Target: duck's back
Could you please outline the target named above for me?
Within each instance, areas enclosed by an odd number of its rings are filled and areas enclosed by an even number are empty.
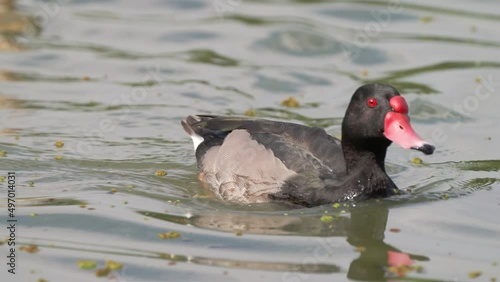
[[[227,201],[246,203],[265,202],[269,200],[269,196],[280,192],[283,185],[307,185],[312,188],[323,186],[325,181],[340,180],[345,177],[345,163],[339,139],[329,136],[323,129],[276,121],[200,115],[187,117],[182,123],[185,130],[193,139],[200,172],[200,179],[208,185],[216,196]]]

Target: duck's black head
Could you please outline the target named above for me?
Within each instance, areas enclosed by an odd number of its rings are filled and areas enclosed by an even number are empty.
[[[386,148],[390,145],[392,141],[407,149],[415,149],[421,151],[425,154],[432,154],[434,150],[434,146],[423,140],[415,133],[410,124],[410,120],[408,116],[408,106],[405,100],[399,93],[397,89],[389,85],[377,83],[373,83],[364,85],[358,88],[353,95],[345,115],[342,126],[342,143],[347,144],[361,150],[373,151],[384,150],[384,156]]]

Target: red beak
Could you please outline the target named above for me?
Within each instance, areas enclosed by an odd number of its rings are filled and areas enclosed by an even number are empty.
[[[435,147],[428,142],[421,139],[414,131],[410,124],[410,117],[407,115],[408,109],[407,103],[402,96],[396,96],[390,99],[390,104],[394,111],[386,113],[384,123],[384,133],[385,137],[406,149],[413,149],[421,151],[425,154],[433,154]]]

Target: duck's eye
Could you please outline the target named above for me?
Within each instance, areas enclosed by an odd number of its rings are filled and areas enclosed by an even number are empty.
[[[369,98],[367,101],[367,105],[371,108],[375,107],[377,104],[377,100],[374,98]]]

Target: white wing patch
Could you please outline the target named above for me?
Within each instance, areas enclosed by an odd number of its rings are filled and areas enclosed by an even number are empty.
[[[197,149],[197,148],[204,140],[204,138],[202,136],[195,134],[191,135],[190,136],[193,142],[194,148],[195,153]]]

